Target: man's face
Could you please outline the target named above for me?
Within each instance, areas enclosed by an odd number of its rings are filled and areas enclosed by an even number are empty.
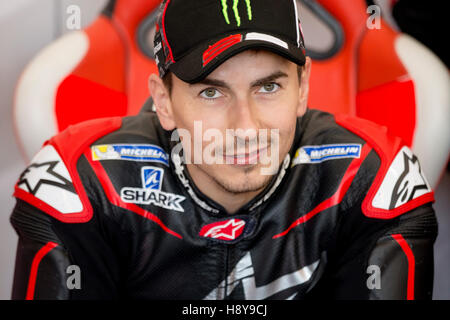
[[[278,169],[292,145],[296,126],[296,118],[303,115],[306,109],[307,85],[300,85],[297,69],[297,65],[279,56],[266,51],[246,51],[231,58],[221,65],[203,81],[192,85],[182,81],[174,76],[169,112],[170,121],[180,133],[184,150],[190,150],[188,169],[191,175],[209,180],[223,190],[233,194],[260,191],[270,182],[271,177]],[[270,166],[271,174],[267,173]],[[188,136],[181,133],[187,132]]]

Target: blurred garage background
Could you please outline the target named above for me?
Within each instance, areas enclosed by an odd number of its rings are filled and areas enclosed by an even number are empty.
[[[0,39],[1,43],[0,58],[0,151],[0,201],[2,208],[0,215],[0,299],[10,299],[17,241],[17,237],[9,222],[9,217],[15,202],[12,196],[14,183],[26,165],[23,155],[19,149],[14,131],[13,116],[13,110],[15,87],[23,70],[36,54],[54,40],[71,31],[69,28],[74,24],[67,24],[72,12],[67,10],[75,4],[80,10],[80,18],[81,28],[87,26],[95,19],[106,4],[107,0],[18,0],[12,1],[0,0]],[[448,273],[450,269],[450,174],[448,169],[443,175],[436,190],[436,202],[435,206],[439,224],[439,234],[435,247],[435,278],[433,299],[450,299],[450,277]],[[315,45],[320,47],[320,39],[325,39],[327,34],[321,34],[319,29],[307,28],[305,32],[306,43],[310,39],[319,39]],[[376,2],[386,12],[389,0]],[[385,19],[394,25],[393,19],[387,14]]]

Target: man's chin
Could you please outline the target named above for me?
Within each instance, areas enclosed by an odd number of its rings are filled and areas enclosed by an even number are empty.
[[[270,183],[272,176],[256,174],[255,172],[251,172],[247,173],[240,173],[236,174],[212,176],[213,179],[221,188],[229,193],[237,194],[252,193],[258,193],[264,190],[265,187]]]

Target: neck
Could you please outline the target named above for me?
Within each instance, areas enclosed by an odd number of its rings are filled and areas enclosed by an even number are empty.
[[[207,174],[194,165],[188,164],[187,167],[189,174],[194,182],[197,188],[205,195],[211,199],[218,203],[230,214],[236,213],[239,209],[264,190],[264,187],[259,190],[255,191],[238,193],[234,193],[226,190]]]

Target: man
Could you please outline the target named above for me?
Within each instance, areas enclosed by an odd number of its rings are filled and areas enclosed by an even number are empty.
[[[432,208],[433,194],[421,171],[417,158],[396,138],[388,136],[380,127],[364,120],[307,110],[308,89],[311,61],[306,57],[295,2],[290,0],[227,1],[211,0],[172,0],[163,2],[155,39],[155,54],[161,76],[151,75],[149,82],[156,114],[146,108],[136,117],[96,120],[73,127],[50,140],[18,179],[15,194],[18,200],[11,219],[19,238],[13,294],[14,299],[309,299],[422,299],[431,297],[433,273],[433,244],[437,232],[435,216]]]

